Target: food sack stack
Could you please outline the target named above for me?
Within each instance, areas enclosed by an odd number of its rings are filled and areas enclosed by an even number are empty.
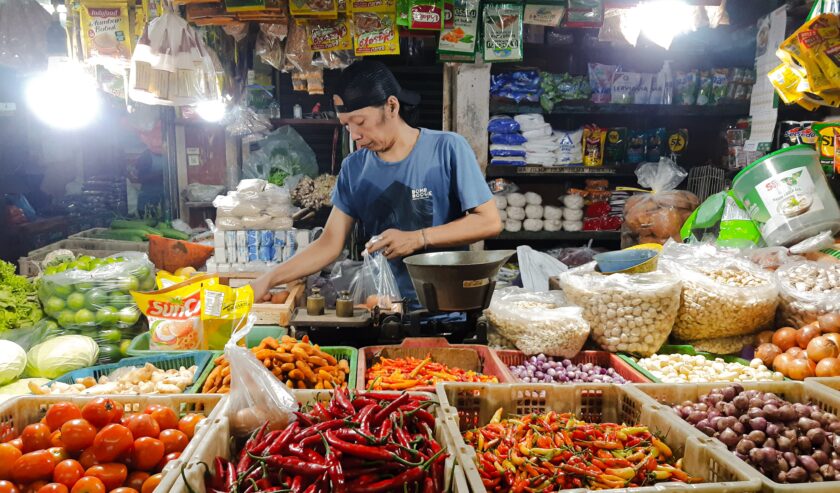
[[[556,154],[560,147],[554,135],[550,124],[545,122],[542,114],[522,114],[514,117],[514,120],[519,124],[521,134],[527,140],[523,145],[526,152],[525,158],[526,164],[532,165],[553,166],[557,164],[557,158]]]

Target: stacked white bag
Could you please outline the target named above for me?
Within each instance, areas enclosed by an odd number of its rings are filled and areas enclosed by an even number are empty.
[[[216,227],[220,230],[282,230],[291,228],[293,224],[292,215],[295,212],[288,189],[271,184],[261,179],[247,179],[240,181],[236,191],[229,191],[225,196],[219,195],[212,202],[217,211]]]
[[[519,193],[519,192],[493,196],[506,232],[512,232],[527,231],[531,232],[542,231],[561,231],[563,227],[564,208],[550,205],[543,205],[543,199],[539,194],[532,192]],[[580,212],[582,218],[582,208]]]
[[[563,230],[572,232],[581,231],[583,226],[584,204],[584,198],[578,195],[565,195],[562,200],[565,207],[562,210],[564,219],[562,223]]]
[[[514,117],[515,121],[519,124],[521,134],[528,140],[523,145],[526,152],[525,162],[532,165],[553,166],[557,164],[557,156],[556,154],[559,149],[559,144],[557,139],[554,135],[550,124],[545,121],[543,115],[539,114],[521,114]]]

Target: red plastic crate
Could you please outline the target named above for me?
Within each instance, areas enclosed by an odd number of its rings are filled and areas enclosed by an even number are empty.
[[[605,351],[582,351],[570,360],[575,364],[583,364],[590,363],[605,368],[613,368],[616,372],[630,383],[650,383],[651,381],[616,355]],[[523,352],[516,350],[496,350],[494,351],[504,366],[505,371],[507,372],[509,381],[514,382],[520,382],[510,371],[509,367],[522,364],[528,357]],[[564,359],[561,357],[553,357],[556,359]]]
[[[369,346],[360,349],[358,358],[356,388],[364,390],[368,383],[366,379],[366,370],[369,364],[383,349],[388,348],[395,350],[395,357],[405,357],[410,356],[422,359],[426,356],[425,350],[447,348],[472,350],[476,352],[481,362],[481,374],[498,377],[499,383],[508,383],[513,381],[508,369],[490,348],[483,345],[449,344],[445,338],[421,338],[406,338],[400,345],[382,346]],[[416,391],[435,392],[435,386],[419,386],[407,390]]]

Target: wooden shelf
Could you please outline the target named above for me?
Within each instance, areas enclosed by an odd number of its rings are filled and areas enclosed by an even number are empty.
[[[591,167],[577,166],[560,166],[548,167],[528,165],[524,166],[490,165],[486,169],[486,177],[491,178],[556,177],[562,176],[571,177],[631,177],[635,178],[635,173],[636,165],[606,166]]]
[[[554,232],[542,231],[532,232],[528,231],[512,232],[504,231],[496,238],[485,241],[566,241],[570,240],[579,241],[587,241],[591,239],[597,241],[620,241],[620,231],[582,231],[578,232],[562,231]]]
[[[270,119],[271,122],[274,127],[278,127],[287,125],[294,126],[298,125],[319,126],[341,126],[339,120],[335,119],[306,119],[282,118],[280,119]]]
[[[513,114],[536,113],[560,115],[566,114],[620,115],[663,116],[701,117],[724,117],[749,116],[749,103],[729,105],[709,106],[667,105],[605,104],[595,104],[587,101],[574,103],[561,103],[556,105],[550,113],[545,112],[541,106],[533,104],[519,104],[490,100],[490,114]]]

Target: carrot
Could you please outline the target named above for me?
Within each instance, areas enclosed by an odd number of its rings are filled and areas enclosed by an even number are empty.
[[[214,247],[178,240],[170,239],[155,235],[149,235],[149,255],[150,259],[158,269],[165,270],[171,272],[184,267],[192,267],[197,269],[203,266],[208,259],[214,254]]]

